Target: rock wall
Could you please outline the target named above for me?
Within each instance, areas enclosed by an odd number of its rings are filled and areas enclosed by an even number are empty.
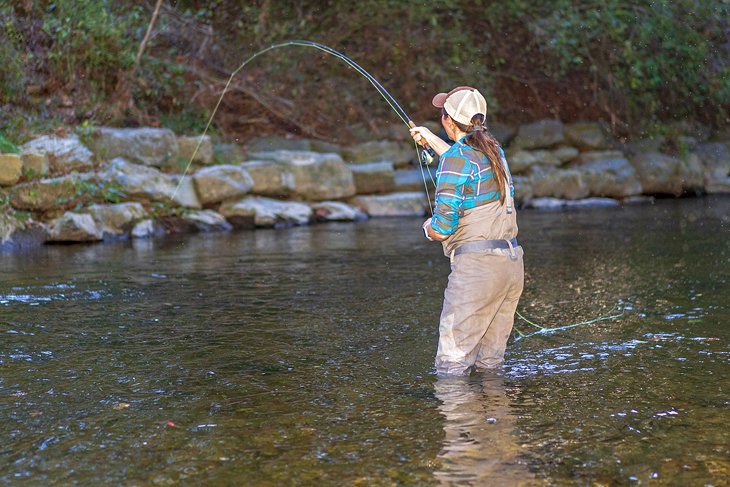
[[[245,146],[212,143],[210,137],[178,136],[164,128],[121,129],[100,127],[75,137],[41,136],[21,146],[19,154],[0,154],[0,202],[4,210],[0,224],[0,249],[13,249],[50,242],[83,242],[131,238],[148,238],[169,233],[225,231],[235,228],[281,227],[328,221],[355,221],[370,217],[425,216],[432,201],[437,160],[428,166],[420,166],[412,142],[385,140],[343,147],[316,140],[268,137],[252,140]],[[622,144],[612,140],[602,124],[591,122],[564,124],[558,120],[543,120],[517,127],[496,123],[494,133],[503,143],[515,184],[517,202],[523,207],[550,209],[627,204],[660,195],[675,196],[689,194],[730,193],[730,139],[703,140],[683,135],[671,143],[661,136]]]

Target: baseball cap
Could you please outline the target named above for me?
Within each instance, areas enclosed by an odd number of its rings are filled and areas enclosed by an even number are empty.
[[[433,106],[440,108],[445,108],[450,117],[462,124],[469,125],[473,116],[480,113],[486,117],[487,107],[486,101],[476,88],[465,86],[460,86],[447,93],[440,93],[435,96],[432,101]]]

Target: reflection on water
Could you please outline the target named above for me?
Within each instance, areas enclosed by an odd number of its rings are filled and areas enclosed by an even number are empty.
[[[730,472],[728,378],[730,331],[730,199],[662,200],[655,205],[570,212],[521,212],[521,239],[526,251],[526,284],[520,311],[541,326],[561,326],[607,314],[618,304],[625,312],[618,318],[510,342],[502,375],[441,380],[433,375],[438,318],[449,265],[439,248],[422,239],[419,219],[398,219],[83,246],[50,246],[23,254],[0,254],[0,437],[0,483],[12,485],[172,485],[181,483],[209,485],[722,485]],[[530,325],[518,320],[517,326],[531,332]]]

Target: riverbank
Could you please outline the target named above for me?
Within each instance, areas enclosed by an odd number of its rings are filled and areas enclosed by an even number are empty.
[[[270,137],[252,139],[245,145],[215,143],[210,137],[181,136],[165,128],[83,128],[74,133],[40,136],[17,148],[17,153],[0,154],[0,196],[4,210],[0,222],[1,248],[19,249],[51,243],[92,242],[130,238],[149,238],[175,233],[206,232],[302,225],[331,221],[349,221],[392,216],[426,216],[433,197],[433,181],[437,160],[421,172],[415,148],[404,129],[388,140],[380,140],[349,146],[341,146],[317,140]],[[611,139],[603,125],[592,122],[565,124],[557,120],[544,120],[516,127],[497,124],[491,129],[504,145],[514,179],[517,203],[524,208],[553,208],[621,205],[650,200],[654,197],[730,193],[730,138],[721,134],[687,133],[671,139],[664,137],[621,143]]]

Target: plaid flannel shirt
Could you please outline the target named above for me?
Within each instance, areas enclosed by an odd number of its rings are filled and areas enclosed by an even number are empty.
[[[460,217],[463,211],[500,199],[501,190],[498,186],[489,161],[485,154],[463,143],[464,137],[454,144],[445,152],[441,156],[437,173],[435,207],[431,223],[432,228],[441,234],[450,235],[455,233]],[[511,186],[511,194],[514,195],[514,190]]]

